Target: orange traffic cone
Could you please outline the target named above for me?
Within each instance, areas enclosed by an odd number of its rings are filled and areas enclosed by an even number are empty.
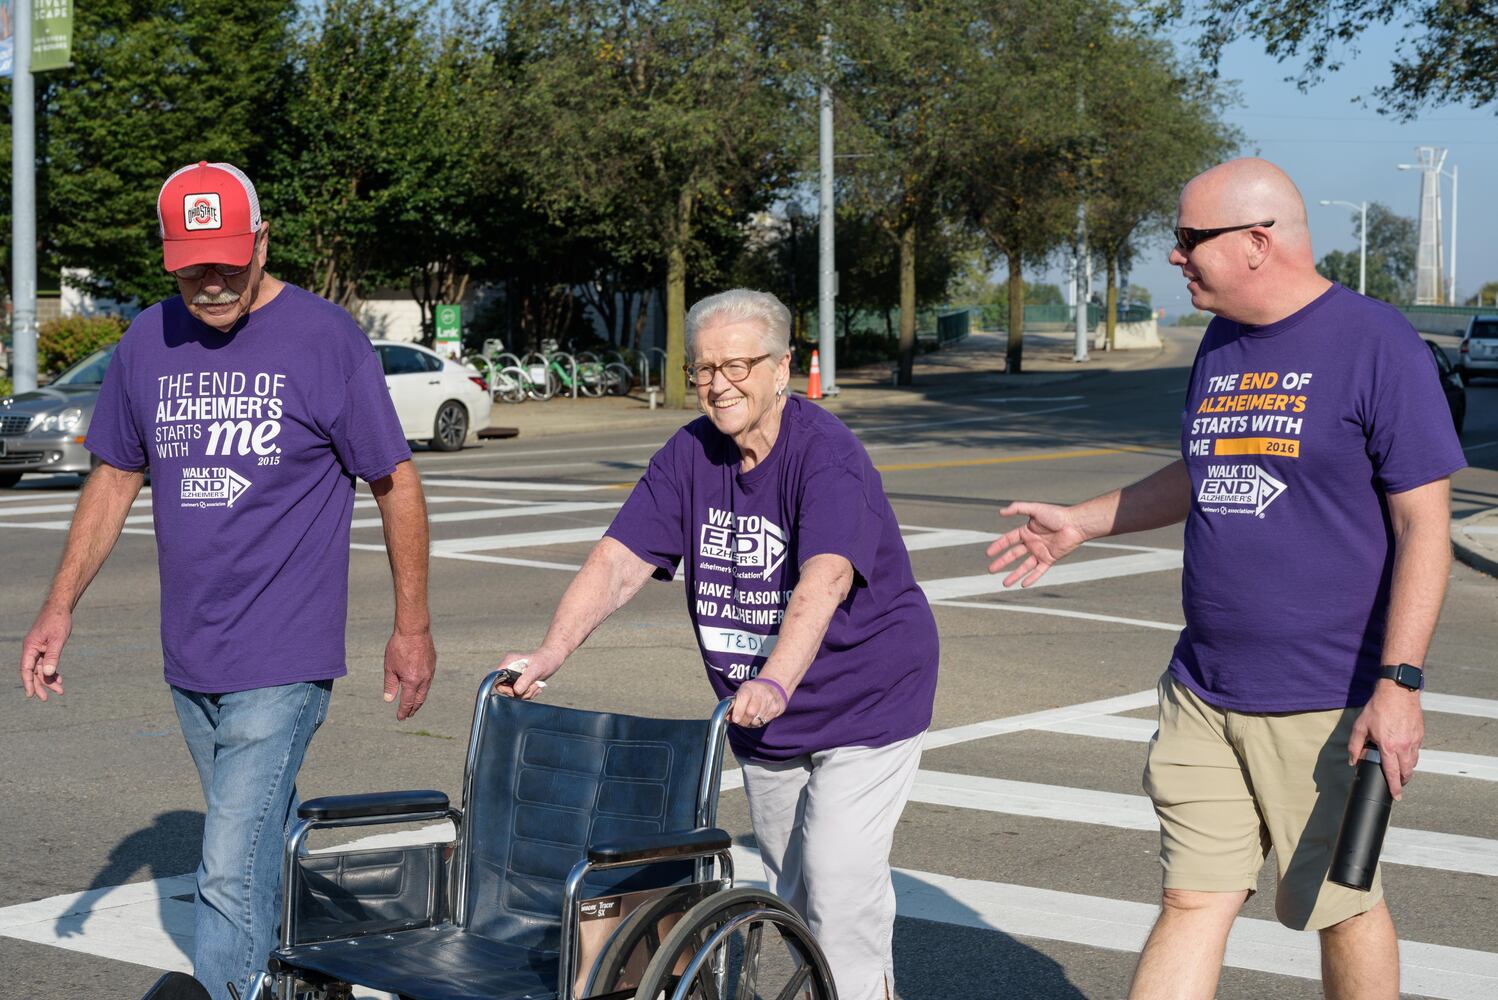
[[[807,398],[811,400],[818,400],[822,398],[821,377],[818,350],[813,350],[810,366],[807,394]]]

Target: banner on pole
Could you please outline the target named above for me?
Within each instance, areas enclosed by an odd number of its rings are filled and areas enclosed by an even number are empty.
[[[31,71],[35,73],[64,68],[71,64],[71,47],[73,31],[74,9],[73,0],[32,0],[33,19],[32,24],[32,54]]]
[[[461,306],[457,304],[438,304],[435,311],[435,339],[434,348],[440,355],[457,360],[461,353]]]
[[[70,66],[74,8],[73,0],[32,0],[32,51],[31,72],[36,73]],[[0,0],[0,77],[11,77],[13,73],[14,51],[14,0]]]

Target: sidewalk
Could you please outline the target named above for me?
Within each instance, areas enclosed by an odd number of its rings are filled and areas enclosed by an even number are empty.
[[[1088,363],[1072,362],[1072,341],[1070,335],[1026,333],[1023,374],[1004,374],[1006,339],[1003,333],[979,332],[941,351],[916,356],[914,373],[915,385],[908,388],[892,385],[892,364],[885,362],[837,373],[838,396],[824,398],[820,403],[834,413],[871,407],[930,405],[976,393],[1057,384],[1119,371],[1144,369],[1179,360],[1187,340],[1192,351],[1200,330],[1187,331],[1183,338],[1172,328],[1161,329],[1165,347],[1156,350],[1117,352],[1092,352]],[[656,428],[664,435],[699,415],[690,394],[686,410],[665,409],[663,392],[659,393],[660,409],[650,410],[646,393],[637,388],[630,396],[593,398],[558,397],[544,402],[530,400],[520,404],[495,403],[489,424],[518,429],[518,439],[486,443],[490,447],[521,444],[530,439],[590,431],[622,431]],[[791,377],[790,391],[804,396],[808,377],[801,372]]]
[[[1498,508],[1489,508],[1452,522],[1451,535],[1455,556],[1462,562],[1488,575],[1498,577]]]

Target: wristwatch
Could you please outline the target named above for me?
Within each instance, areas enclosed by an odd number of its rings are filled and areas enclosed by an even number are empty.
[[[1413,691],[1419,691],[1423,689],[1424,683],[1423,669],[1406,663],[1396,665],[1386,665],[1381,668],[1381,678],[1392,680],[1400,686]]]

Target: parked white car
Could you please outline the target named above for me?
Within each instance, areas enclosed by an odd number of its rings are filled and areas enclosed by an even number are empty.
[[[458,451],[470,436],[489,426],[492,402],[487,384],[481,374],[471,366],[443,358],[435,352],[415,344],[378,340],[373,343],[380,356],[386,381],[404,434],[409,440],[426,442],[436,451]]]
[[[1480,314],[1472,317],[1459,347],[1457,368],[1464,381],[1469,381],[1474,376],[1498,376],[1498,314]]]

